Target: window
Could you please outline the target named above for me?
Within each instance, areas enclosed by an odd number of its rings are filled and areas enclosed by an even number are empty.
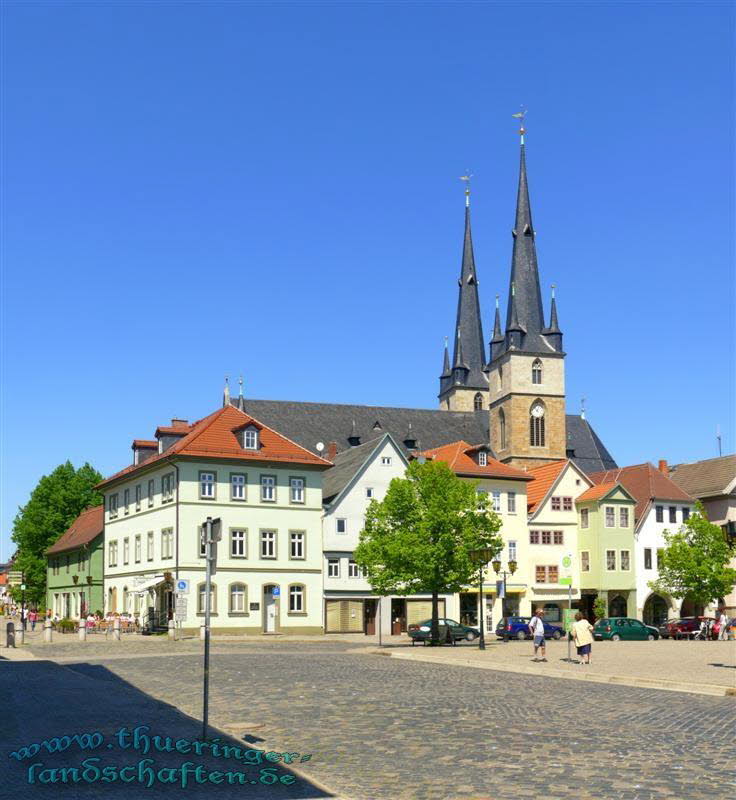
[[[615,506],[605,506],[605,528],[611,528],[615,527]]]
[[[487,453],[484,451],[480,451],[478,454],[478,462],[479,466],[487,466]]]
[[[276,540],[277,532],[274,530],[261,530],[261,548],[260,550],[261,558],[265,558],[269,559],[276,558]]]
[[[499,412],[499,441],[500,445],[499,449],[506,449],[506,426],[505,413],[502,408]]]
[[[535,568],[535,573],[536,583],[558,583],[558,567],[555,565],[542,566],[538,565]]]
[[[110,518],[113,519],[117,517],[118,513],[118,494],[116,493],[109,496],[108,509]]]
[[[542,384],[542,364],[541,360],[537,359],[532,363],[532,384],[536,384],[538,385]]]
[[[682,519],[683,523],[687,521],[689,519],[690,515],[690,509],[687,507],[682,507]]]
[[[161,559],[168,559],[173,558],[173,528],[168,528],[161,531]]]
[[[367,499],[372,499],[374,496],[374,491],[372,487],[366,487],[365,491],[365,495]]]
[[[331,578],[340,578],[340,560],[336,558],[329,558],[327,562],[328,568],[327,575]]]
[[[661,569],[663,561],[663,549],[659,548],[658,550],[657,548],[657,570]]]
[[[129,559],[130,553],[129,554],[130,546],[129,539],[127,536],[123,541],[123,564],[125,565],[129,563]]]
[[[669,522],[672,523],[676,523],[677,519],[677,510],[676,506],[670,506],[669,509]]]
[[[215,499],[216,491],[216,474],[213,472],[199,472],[200,492],[200,499]]]
[[[381,459],[381,464],[385,466],[387,466],[391,465],[392,461],[392,457],[390,456],[382,456]]]
[[[564,531],[553,531],[553,541],[555,545],[564,545]]]
[[[197,614],[205,614],[205,592],[206,584],[202,583],[197,586]],[[216,585],[212,582],[210,589],[210,609],[211,613],[216,614],[217,612],[216,601]]]
[[[140,512],[141,508],[142,488],[140,484],[135,486],[135,510]]]
[[[304,478],[298,477],[292,477],[289,479],[290,491],[290,502],[296,504],[303,504],[305,501],[305,482]]]
[[[336,532],[339,534],[343,534],[347,533],[347,520],[344,518],[336,518]]]
[[[258,450],[258,431],[253,428],[247,428],[244,432],[244,449]]]
[[[652,569],[652,548],[644,548],[644,569]]]
[[[533,405],[530,412],[530,445],[534,447],[545,447],[545,429],[544,406],[540,401],[536,401]]]
[[[262,475],[260,480],[261,484],[261,500],[264,502],[276,502],[276,476],[272,475]]]
[[[230,532],[231,543],[230,548],[230,556],[237,558],[243,558],[247,557],[247,532],[243,529],[235,529]]]
[[[356,562],[352,558],[348,562],[348,578],[360,578],[361,574],[360,569]]]
[[[590,555],[588,551],[581,551],[581,572],[590,572]]]
[[[561,498],[557,496],[553,496],[551,499],[551,510],[556,511],[561,511]]]
[[[123,500],[124,514],[127,515],[129,514],[130,496],[130,490],[126,488],[123,494]]]
[[[606,550],[606,568],[608,571],[612,571],[616,569],[616,550]]]
[[[169,473],[169,474],[162,476],[161,482],[162,486],[161,495],[162,493],[162,503],[171,502],[173,499],[173,473]]]
[[[148,489],[147,493],[148,505],[149,508],[153,507],[154,503],[155,482],[152,478],[148,482]]]
[[[629,528],[629,507],[619,507],[619,527],[624,528]]]
[[[305,605],[305,587],[302,585],[293,585],[289,587],[289,613],[304,613]]]
[[[512,491],[507,493],[507,511],[511,514],[516,513],[516,501],[515,497],[516,493]]]
[[[580,512],[580,521],[582,529],[589,529],[589,509],[583,508]]]
[[[539,544],[540,541],[539,536],[539,531],[531,531],[529,532],[530,540],[530,544]]]
[[[154,558],[154,532],[150,530],[147,534],[147,561],[152,561]]]
[[[247,597],[245,584],[239,583],[235,583],[230,585],[229,598],[229,609],[230,613],[238,614],[242,614],[246,613],[247,606],[246,603]]]
[[[573,511],[573,504],[572,497],[562,497],[562,511]]]
[[[141,535],[139,534],[135,536],[134,547],[134,557],[135,563],[140,563],[142,556],[142,546]]]
[[[551,531],[541,531],[541,543],[545,545],[550,545],[552,541],[552,535]]]
[[[246,500],[246,474],[231,473],[230,479],[231,485],[231,500],[236,501],[242,501]]]
[[[511,539],[508,543],[508,561],[517,561],[517,542]]]
[[[492,491],[492,508],[494,512],[501,512],[501,491]]]
[[[622,571],[630,571],[630,550],[620,550],[620,567]]]
[[[656,516],[656,522],[660,522],[660,523],[664,521],[664,507],[660,505],[657,505],[655,510]]]
[[[477,392],[474,397],[474,411],[481,411],[483,407],[483,399],[481,393]]]
[[[290,559],[305,559],[305,532],[301,531],[290,531]]]
[[[117,541],[110,541],[108,547],[108,567],[117,567],[117,556],[118,554]]]

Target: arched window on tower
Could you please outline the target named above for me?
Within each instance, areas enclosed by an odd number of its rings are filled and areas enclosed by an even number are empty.
[[[506,449],[506,426],[505,413],[503,409],[500,409],[499,414],[499,449],[502,450]]]
[[[542,384],[542,363],[540,359],[535,359],[532,365],[532,384]]]
[[[483,407],[483,399],[482,394],[479,392],[474,395],[474,411],[481,411]]]
[[[541,400],[536,400],[532,405],[530,411],[530,445],[533,447],[545,447],[545,410],[544,405]]]

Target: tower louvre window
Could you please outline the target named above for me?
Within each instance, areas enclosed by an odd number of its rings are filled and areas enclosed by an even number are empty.
[[[483,407],[483,401],[482,394],[479,392],[475,394],[473,404],[474,402],[474,411],[481,411]]]
[[[506,426],[505,413],[502,408],[499,412],[499,449],[506,449]]]
[[[545,447],[545,412],[544,407],[541,401],[536,401],[532,406],[530,413],[530,445],[533,447]]]
[[[542,384],[542,363],[540,359],[535,359],[532,365],[532,383],[538,385]]]

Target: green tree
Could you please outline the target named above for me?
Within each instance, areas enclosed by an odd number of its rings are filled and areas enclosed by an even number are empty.
[[[606,599],[601,596],[597,596],[595,600],[593,606],[594,616],[598,619],[607,617],[607,603]]]
[[[471,555],[472,550],[489,547],[496,554],[503,548],[502,538],[496,534],[501,526],[500,518],[489,509],[486,495],[476,493],[477,483],[459,479],[445,463],[413,461],[408,467],[405,478],[393,478],[383,502],[372,501],[367,511],[365,525],[353,558],[363,569],[372,588],[380,595],[397,594],[432,593],[432,643],[439,640],[438,613],[438,596],[442,593],[455,593],[470,584],[477,574],[478,564]]]
[[[13,525],[12,539],[18,546],[13,568],[24,572],[26,587],[26,602],[38,604],[44,600],[46,591],[46,559],[45,552],[68,528],[81,511],[102,502],[102,497],[93,487],[102,480],[102,475],[87,463],[77,469],[69,461],[56,467],[51,474],[42,476],[25,506],[20,508]],[[14,587],[13,594],[15,599],[19,601],[21,593],[19,587]]]
[[[734,550],[728,544],[722,529],[708,520],[702,505],[698,502],[696,511],[678,532],[664,531],[666,546],[662,551],[658,580],[649,582],[650,588],[676,598],[691,597],[695,603],[705,606],[730,593],[736,582],[736,570],[727,565],[734,555]]]

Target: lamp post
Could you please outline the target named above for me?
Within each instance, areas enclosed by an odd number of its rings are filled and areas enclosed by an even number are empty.
[[[518,565],[516,560],[512,559],[508,561],[508,572],[505,570],[501,570],[501,561],[497,556],[492,563],[493,568],[496,575],[503,574],[503,587],[502,612],[503,617],[503,600],[506,596],[506,581],[507,575],[514,575]],[[508,639],[504,634],[502,641],[508,644]]]
[[[486,547],[473,550],[470,554],[472,560],[478,564],[479,580],[479,610],[480,624],[479,649],[484,650],[485,646],[484,612],[483,603],[483,569],[495,555],[494,551],[490,548]]]

